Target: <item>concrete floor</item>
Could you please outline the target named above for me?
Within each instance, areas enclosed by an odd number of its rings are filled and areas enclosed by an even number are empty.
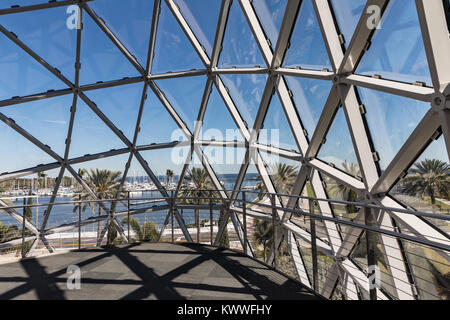
[[[0,299],[80,299],[85,300],[110,299],[235,299],[244,300],[267,299],[300,299],[305,300],[318,299],[315,295],[299,284],[272,270],[260,263],[233,251],[207,246],[191,244],[175,245],[167,243],[143,243],[145,244],[109,248],[95,248],[39,258],[30,258],[17,262],[0,265]],[[77,265],[81,271],[81,289],[68,290],[67,285],[68,274],[66,268],[70,265]]]

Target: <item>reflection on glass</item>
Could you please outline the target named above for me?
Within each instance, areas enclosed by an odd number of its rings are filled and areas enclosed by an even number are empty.
[[[69,157],[70,158],[107,151],[111,149],[119,149],[127,147],[110,128],[80,99],[78,99],[75,117],[70,148]]]
[[[331,89],[332,83],[328,81],[294,77],[285,77],[289,87],[293,94],[293,98],[303,125],[307,132],[310,139],[313,135],[315,129]]]
[[[389,79],[407,82],[421,81],[431,86],[431,81],[419,23],[414,0],[395,0],[390,2],[381,21],[381,28],[375,31],[371,46],[367,52],[363,57],[357,71],[358,73],[371,76],[377,74]]]
[[[236,140],[240,141],[244,140],[222,98],[214,86],[213,86],[203,120],[202,130],[199,139],[204,140],[210,140],[214,139],[218,141],[232,141]]]
[[[254,0],[252,4],[261,23],[266,34],[270,40],[272,48],[275,49],[279,33],[284,15],[285,7],[286,9],[287,0]]]
[[[161,89],[172,106],[191,131],[192,133],[194,129],[194,123],[196,120],[205,87],[205,78],[201,76],[195,76],[197,77],[181,78],[176,78],[160,80],[156,81],[157,86]]]
[[[6,116],[11,118],[20,126],[43,143],[51,147],[54,152],[63,157],[66,148],[65,141],[67,134],[69,123],[70,113],[70,109],[73,99],[73,95],[67,95],[56,97],[43,100],[39,100],[13,106],[6,107],[1,110]]]
[[[332,0],[331,2],[333,7],[334,13],[336,17],[339,27],[340,31],[344,36],[345,40],[345,45],[348,47],[352,38],[354,31],[362,13],[365,6],[366,2],[365,0]]]
[[[241,67],[252,67],[258,65],[262,67],[265,66],[265,63],[258,46],[254,38],[251,30],[241,9],[238,1],[233,1],[230,11],[224,37],[218,67],[227,68],[234,66]]]
[[[116,80],[121,79],[126,76],[129,77],[137,76],[140,74],[136,69],[93,20],[88,14],[83,14],[83,35],[81,39],[81,55],[80,84],[94,83],[98,81]]]
[[[158,28],[156,38],[154,53],[154,58],[151,72],[154,74],[165,73],[171,71],[184,71],[192,69],[202,69],[204,67],[198,55],[194,49],[175,18],[165,2],[161,2],[161,11],[159,17]]]
[[[309,69],[321,69],[326,68],[331,69],[331,66],[317,19],[312,4],[312,0],[303,0],[300,11],[290,41],[290,47],[286,54],[285,60],[283,65],[287,67],[301,66],[301,67]]]
[[[118,129],[122,131],[127,138],[131,141],[133,141],[138,113],[144,84],[138,83],[136,84],[132,84],[90,91],[86,92],[86,94],[109,119]]]
[[[380,167],[383,172],[420,121],[429,109],[429,105],[424,102],[418,101],[363,88],[359,88],[361,100],[366,109],[366,116],[374,146],[380,157]]]
[[[286,117],[284,110],[277,94],[273,94],[263,125],[263,129],[259,132],[258,143],[266,145],[271,145],[278,148],[289,150],[293,150],[298,151],[296,143],[289,124]]]
[[[152,14],[148,14],[153,11],[153,0],[143,0],[123,1],[119,0],[97,0],[87,4],[94,10],[96,14],[104,20],[108,27],[128,50],[135,56],[144,69],[146,65],[150,33]]]
[[[361,176],[357,159],[355,153],[352,141],[345,116],[341,107],[337,113],[327,135],[325,143],[322,146],[319,152],[318,157],[323,160],[352,175],[357,176]]]
[[[0,23],[7,29],[15,33],[21,41],[30,48],[53,67],[57,68],[65,77],[74,83],[75,70],[74,63],[75,65],[76,38],[77,34],[76,29],[70,30],[65,23],[69,15],[66,12],[67,6],[56,8],[26,12],[9,15],[4,15],[0,16]],[[2,58],[5,52],[11,53],[14,46],[16,51],[23,50],[14,44],[10,40],[6,40],[11,42],[11,45],[6,45],[6,51],[3,43],[2,46]],[[31,61],[31,57],[23,61],[26,65],[32,65]],[[48,75],[50,79],[50,72],[45,70]],[[57,89],[52,87],[50,89]]]
[[[247,124],[247,126],[250,130],[253,126],[254,122],[261,100],[267,79],[267,75],[263,74],[222,74],[221,78],[228,89],[231,96],[242,117]]]
[[[221,5],[221,1],[217,0],[197,0],[193,1],[187,0],[173,0],[178,6],[183,16],[186,20],[197,38],[205,49],[208,55],[211,56],[212,52],[212,48],[214,43],[217,23]]]
[[[181,141],[186,140],[186,137],[175,121],[168,112],[157,97],[152,93],[149,87],[147,98],[145,102],[141,119],[140,128],[137,141],[137,145],[145,145],[153,143],[160,143],[174,141]]]

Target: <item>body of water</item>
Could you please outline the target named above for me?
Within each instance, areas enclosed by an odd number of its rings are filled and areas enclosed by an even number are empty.
[[[47,223],[46,229],[56,227],[65,224],[73,223],[78,220],[78,211],[74,211],[74,206],[71,204],[65,204],[61,205],[54,205]],[[156,212],[132,215],[142,224],[148,221],[153,221],[159,229],[163,224],[167,214],[167,211]],[[162,195],[157,191],[149,191],[134,196],[135,201],[131,201],[131,207],[137,209],[165,203],[163,202],[158,202],[150,204],[137,204],[140,198],[158,198]],[[237,175],[219,175],[218,177],[224,184],[225,189],[229,190],[233,189]],[[33,213],[32,221],[36,226],[36,215],[39,227],[43,220],[45,211],[47,206],[41,207],[32,209]],[[194,210],[186,210],[179,210],[186,224],[191,224],[195,223],[195,219]],[[20,224],[10,216],[0,212],[0,222],[4,225],[16,225],[21,228]],[[81,219],[84,220],[94,216],[98,216],[98,205],[94,213],[92,206],[87,206],[82,213]],[[258,182],[255,180],[256,174],[247,176],[243,183],[242,187],[253,186]],[[38,198],[39,204],[49,204],[51,196],[43,196]],[[97,231],[97,223],[82,227],[83,231]],[[210,216],[209,210],[202,210],[200,214],[200,220],[207,219],[209,220]],[[55,203],[73,201],[70,197],[57,197]],[[125,204],[118,204],[116,212],[127,211]],[[23,199],[14,200],[12,205],[19,206],[23,204]],[[214,212],[214,219],[217,220],[220,212]],[[109,209],[111,203],[105,203]],[[22,208],[16,210],[21,214]],[[32,203],[36,204],[36,199],[34,198]],[[175,218],[175,224],[177,225]]]

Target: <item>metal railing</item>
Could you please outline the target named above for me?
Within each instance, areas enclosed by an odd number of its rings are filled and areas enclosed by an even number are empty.
[[[285,194],[277,194],[254,191],[225,191],[226,195],[237,194],[235,198],[221,199],[218,190],[198,190],[195,196],[184,197],[171,191],[167,197],[132,197],[130,192],[120,192],[116,199],[84,199],[82,194],[74,195],[70,201],[53,202],[52,207],[66,206],[77,217],[73,221],[43,229],[28,223],[24,213],[27,208],[49,207],[49,203],[13,205],[1,207],[0,212],[15,216],[17,224],[21,224],[21,234],[0,244],[0,251],[19,249],[23,258],[38,248],[37,241],[52,252],[58,248],[57,242],[48,238],[72,230],[77,230],[76,243],[72,236],[72,247],[69,241],[59,246],[74,249],[105,244],[105,240],[93,231],[95,241],[87,244],[81,228],[98,224],[98,230],[105,229],[114,219],[125,218],[118,226],[127,227],[116,238],[120,243],[141,240],[131,226],[133,216],[148,215],[161,217],[161,212],[165,213],[164,222],[156,228],[160,235],[149,240],[174,242],[185,241],[200,242],[218,246],[227,233],[230,218],[236,229],[228,239],[244,254],[256,258],[301,282],[320,294],[331,297],[340,291],[341,298],[395,299],[409,295],[413,298],[442,298],[438,293],[449,289],[444,285],[450,274],[444,271],[450,269],[450,238],[448,234],[436,228],[427,219],[438,220],[448,224],[450,216],[381,206],[370,203],[316,198]],[[415,216],[425,221],[443,237],[439,238],[425,232],[420,234],[410,232],[391,218],[390,213]],[[202,230],[199,213],[193,215],[194,223],[187,224],[183,216],[183,210],[203,211],[204,221]],[[83,218],[85,207],[95,206],[106,214]],[[337,217],[333,209],[339,206],[353,206],[355,212]],[[432,289],[433,284],[436,288],[435,269],[444,270],[443,278],[437,280],[438,286],[444,282],[443,288]],[[382,268],[374,278],[369,269],[370,265]],[[102,233],[106,239],[106,244],[111,244],[107,233]],[[383,214],[388,215],[388,220],[382,220]],[[355,250],[363,254],[355,257]],[[287,203],[294,204],[287,208]]]

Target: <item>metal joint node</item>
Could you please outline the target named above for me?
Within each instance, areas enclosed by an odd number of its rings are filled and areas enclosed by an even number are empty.
[[[432,95],[431,105],[432,109],[438,111],[445,110],[449,110],[450,108],[450,96],[446,96],[442,93],[441,92],[437,92]]]
[[[338,255],[334,256],[333,255],[332,261],[333,259],[333,262],[337,263],[341,263],[345,261],[347,258],[346,256]]]

